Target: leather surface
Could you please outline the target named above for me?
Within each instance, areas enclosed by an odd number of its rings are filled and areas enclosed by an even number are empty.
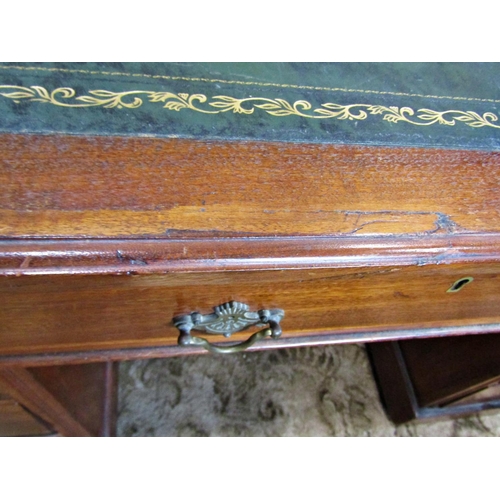
[[[493,150],[500,150],[500,126],[498,120],[500,101],[500,66],[494,63],[119,63],[4,63],[0,65],[0,132],[81,134],[178,137],[208,139],[249,140],[412,146]]]

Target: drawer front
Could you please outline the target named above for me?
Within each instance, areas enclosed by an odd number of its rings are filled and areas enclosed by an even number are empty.
[[[404,328],[428,328],[494,324],[500,322],[498,299],[500,292],[500,263],[482,263],[417,266],[376,267],[349,269],[318,269],[201,273],[176,273],[159,275],[57,276],[36,276],[2,277],[0,281],[0,355],[43,353],[176,345],[179,333],[171,321],[174,316],[198,311],[203,314],[211,313],[214,306],[233,300],[248,304],[251,310],[279,308],[286,312],[281,324],[284,338],[293,338],[350,332]],[[255,330],[250,329],[233,335],[230,340],[244,340]],[[451,292],[450,288],[457,283],[457,291]],[[215,342],[226,339],[211,336]]]

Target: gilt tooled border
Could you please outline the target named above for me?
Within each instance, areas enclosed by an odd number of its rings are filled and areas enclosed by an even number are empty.
[[[155,79],[175,81],[201,82],[204,83],[218,83],[234,85],[266,87],[273,87],[291,89],[322,91],[355,93],[412,97],[439,99],[500,103],[499,99],[457,96],[448,96],[401,92],[373,90],[365,89],[356,89],[341,87],[329,87],[258,81],[249,81],[229,80],[217,78],[194,77],[165,75],[159,75],[113,71],[95,70],[38,66],[0,65],[0,69],[13,69],[17,71],[38,72],[43,72],[111,76]]]
[[[23,100],[40,102],[68,108],[102,107],[107,108],[129,109],[142,107],[144,98],[153,103],[161,103],[165,109],[178,112],[185,108],[195,112],[214,115],[230,111],[243,115],[253,114],[256,109],[276,117],[283,117],[293,115],[309,119],[365,120],[369,115],[377,115],[386,121],[394,123],[403,122],[418,126],[440,125],[453,126],[460,122],[470,127],[476,128],[489,127],[499,129],[498,116],[491,112],[486,112],[481,115],[474,111],[466,111],[454,109],[441,111],[424,108],[416,110],[407,106],[402,107],[357,103],[344,105],[335,103],[324,103],[315,107],[307,100],[298,100],[291,102],[280,98],[250,97],[242,98],[220,95],[209,98],[203,94],[193,94],[137,90],[120,92],[114,92],[106,90],[90,90],[87,95],[77,96],[75,89],[68,87],[57,88],[49,92],[46,88],[39,86],[24,87],[20,86],[0,85],[0,95],[19,103]]]

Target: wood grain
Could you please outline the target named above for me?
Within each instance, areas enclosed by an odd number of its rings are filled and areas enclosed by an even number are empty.
[[[257,142],[215,142],[171,139],[4,134],[0,138],[0,372],[19,400],[65,435],[112,435],[114,393],[111,360],[186,354],[200,351],[176,347],[178,332],[172,325],[173,316],[197,311],[209,314],[214,306],[232,300],[245,302],[253,309],[284,308],[283,337],[276,344],[265,342],[255,348],[295,345],[500,331],[500,216],[498,205],[500,152]],[[446,292],[455,281],[469,276],[475,279],[456,294]],[[82,364],[91,360],[109,362],[98,372]],[[233,335],[235,341],[246,339],[251,331]],[[65,362],[78,363],[77,367],[47,366]]]
[[[45,425],[13,399],[0,399],[0,437],[40,436],[50,435],[55,432]]]
[[[400,424],[416,418],[432,418],[462,416],[487,409],[500,408],[500,401],[498,383],[500,379],[500,365],[499,360],[500,338],[498,334],[421,339],[366,344],[383,404],[389,416],[395,423]]]
[[[0,135],[0,235],[7,237],[151,237],[160,238],[221,236],[354,235],[462,233],[500,231],[497,199],[500,177],[499,152],[454,151],[312,144],[245,142],[211,142],[171,139],[17,135]]]
[[[33,413],[51,425],[59,433],[66,436],[78,436],[85,437],[92,434],[72,416],[56,397],[39,383],[36,380],[25,368],[15,367],[7,367],[0,369],[0,378],[4,386],[8,387],[9,393],[15,400],[27,408]]]
[[[104,437],[113,436],[116,431],[117,388],[117,364],[110,362],[98,363],[64,366],[33,367],[28,370],[35,380],[56,397],[69,413],[89,431],[91,435]]]
[[[5,355],[163,346],[176,344],[178,332],[171,323],[173,316],[193,312],[210,313],[215,306],[233,299],[248,304],[254,310],[265,308],[281,308],[286,311],[282,324],[285,338],[336,333],[401,328],[422,328],[483,325],[500,323],[497,297],[500,293],[500,262],[483,263],[348,269],[316,269],[284,271],[193,273],[135,276],[36,276],[4,277],[0,279],[0,354]],[[467,275],[475,279],[456,293],[446,293],[452,284]],[[248,332],[234,335],[235,340],[247,338]]]
[[[130,240],[0,240],[0,275],[11,276],[38,275],[111,275],[124,274],[131,275],[248,270],[285,270],[319,268],[347,268],[445,264],[465,262],[485,262],[500,261],[500,234],[484,234],[466,235],[443,235],[404,237],[386,236],[356,238],[350,237],[229,238],[165,240],[144,239]]]
[[[407,369],[400,351],[398,342],[377,342],[372,344],[367,344],[367,351],[371,364],[381,401],[388,416],[396,424],[401,424],[412,420],[418,417],[419,407],[414,391],[411,379],[408,375]]]
[[[115,435],[117,394],[117,380],[116,365],[110,362],[105,363],[83,364],[68,366],[51,366],[24,368],[18,366],[2,367],[0,371],[0,384],[10,397],[21,403],[35,415],[47,422],[47,426],[57,430],[63,436],[110,436]]]
[[[400,341],[399,345],[420,406],[442,406],[480,390],[500,379],[500,335],[480,335],[478,336],[467,336],[451,339],[442,338]]]

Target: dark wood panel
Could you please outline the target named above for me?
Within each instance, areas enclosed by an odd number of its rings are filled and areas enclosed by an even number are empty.
[[[431,406],[444,405],[473,393],[481,389],[500,378],[500,335],[495,335],[467,336],[450,339],[442,338],[400,341],[399,344],[420,405],[424,407]]]
[[[30,413],[13,399],[0,399],[0,437],[42,436],[54,434],[54,431]]]
[[[498,152],[455,151],[311,144],[244,142],[209,142],[173,139],[16,135],[0,135],[0,200],[1,236],[125,237],[152,236],[166,238],[190,235],[242,236],[411,234],[428,235],[437,233],[500,231],[500,218],[496,207],[500,176]]]
[[[7,386],[10,396],[27,408],[35,415],[42,419],[54,428],[59,433],[66,436],[91,436],[90,432],[81,425],[66,409],[57,399],[57,398],[41,385],[26,369],[18,367],[5,367],[0,370],[0,376],[4,386]]]
[[[113,436],[116,431],[117,385],[117,365],[110,362],[65,366],[52,366],[32,368],[27,369],[39,383],[52,394],[56,395],[58,400],[75,419],[79,422],[94,436]]]
[[[500,402],[500,383],[496,382],[493,382],[492,385],[471,394],[461,399],[451,402],[450,406],[470,405],[470,404],[494,402]]]
[[[403,358],[397,342],[374,342],[376,343],[366,345],[374,376],[382,403],[389,417],[394,423],[399,424],[412,420],[418,416],[419,407],[413,389],[411,379],[409,378]]]
[[[117,392],[116,367],[110,362],[95,364],[51,367],[23,368],[18,366],[2,367],[0,371],[0,378],[3,388],[11,398],[20,403],[32,413],[44,421],[62,435],[67,436],[109,436],[115,434]]]
[[[466,415],[488,409],[500,408],[500,391],[498,382],[500,378],[500,336],[497,332],[486,335],[470,335],[451,337],[405,340],[394,342],[377,342],[366,345],[382,401],[389,417],[398,424],[418,418],[436,418]]]

